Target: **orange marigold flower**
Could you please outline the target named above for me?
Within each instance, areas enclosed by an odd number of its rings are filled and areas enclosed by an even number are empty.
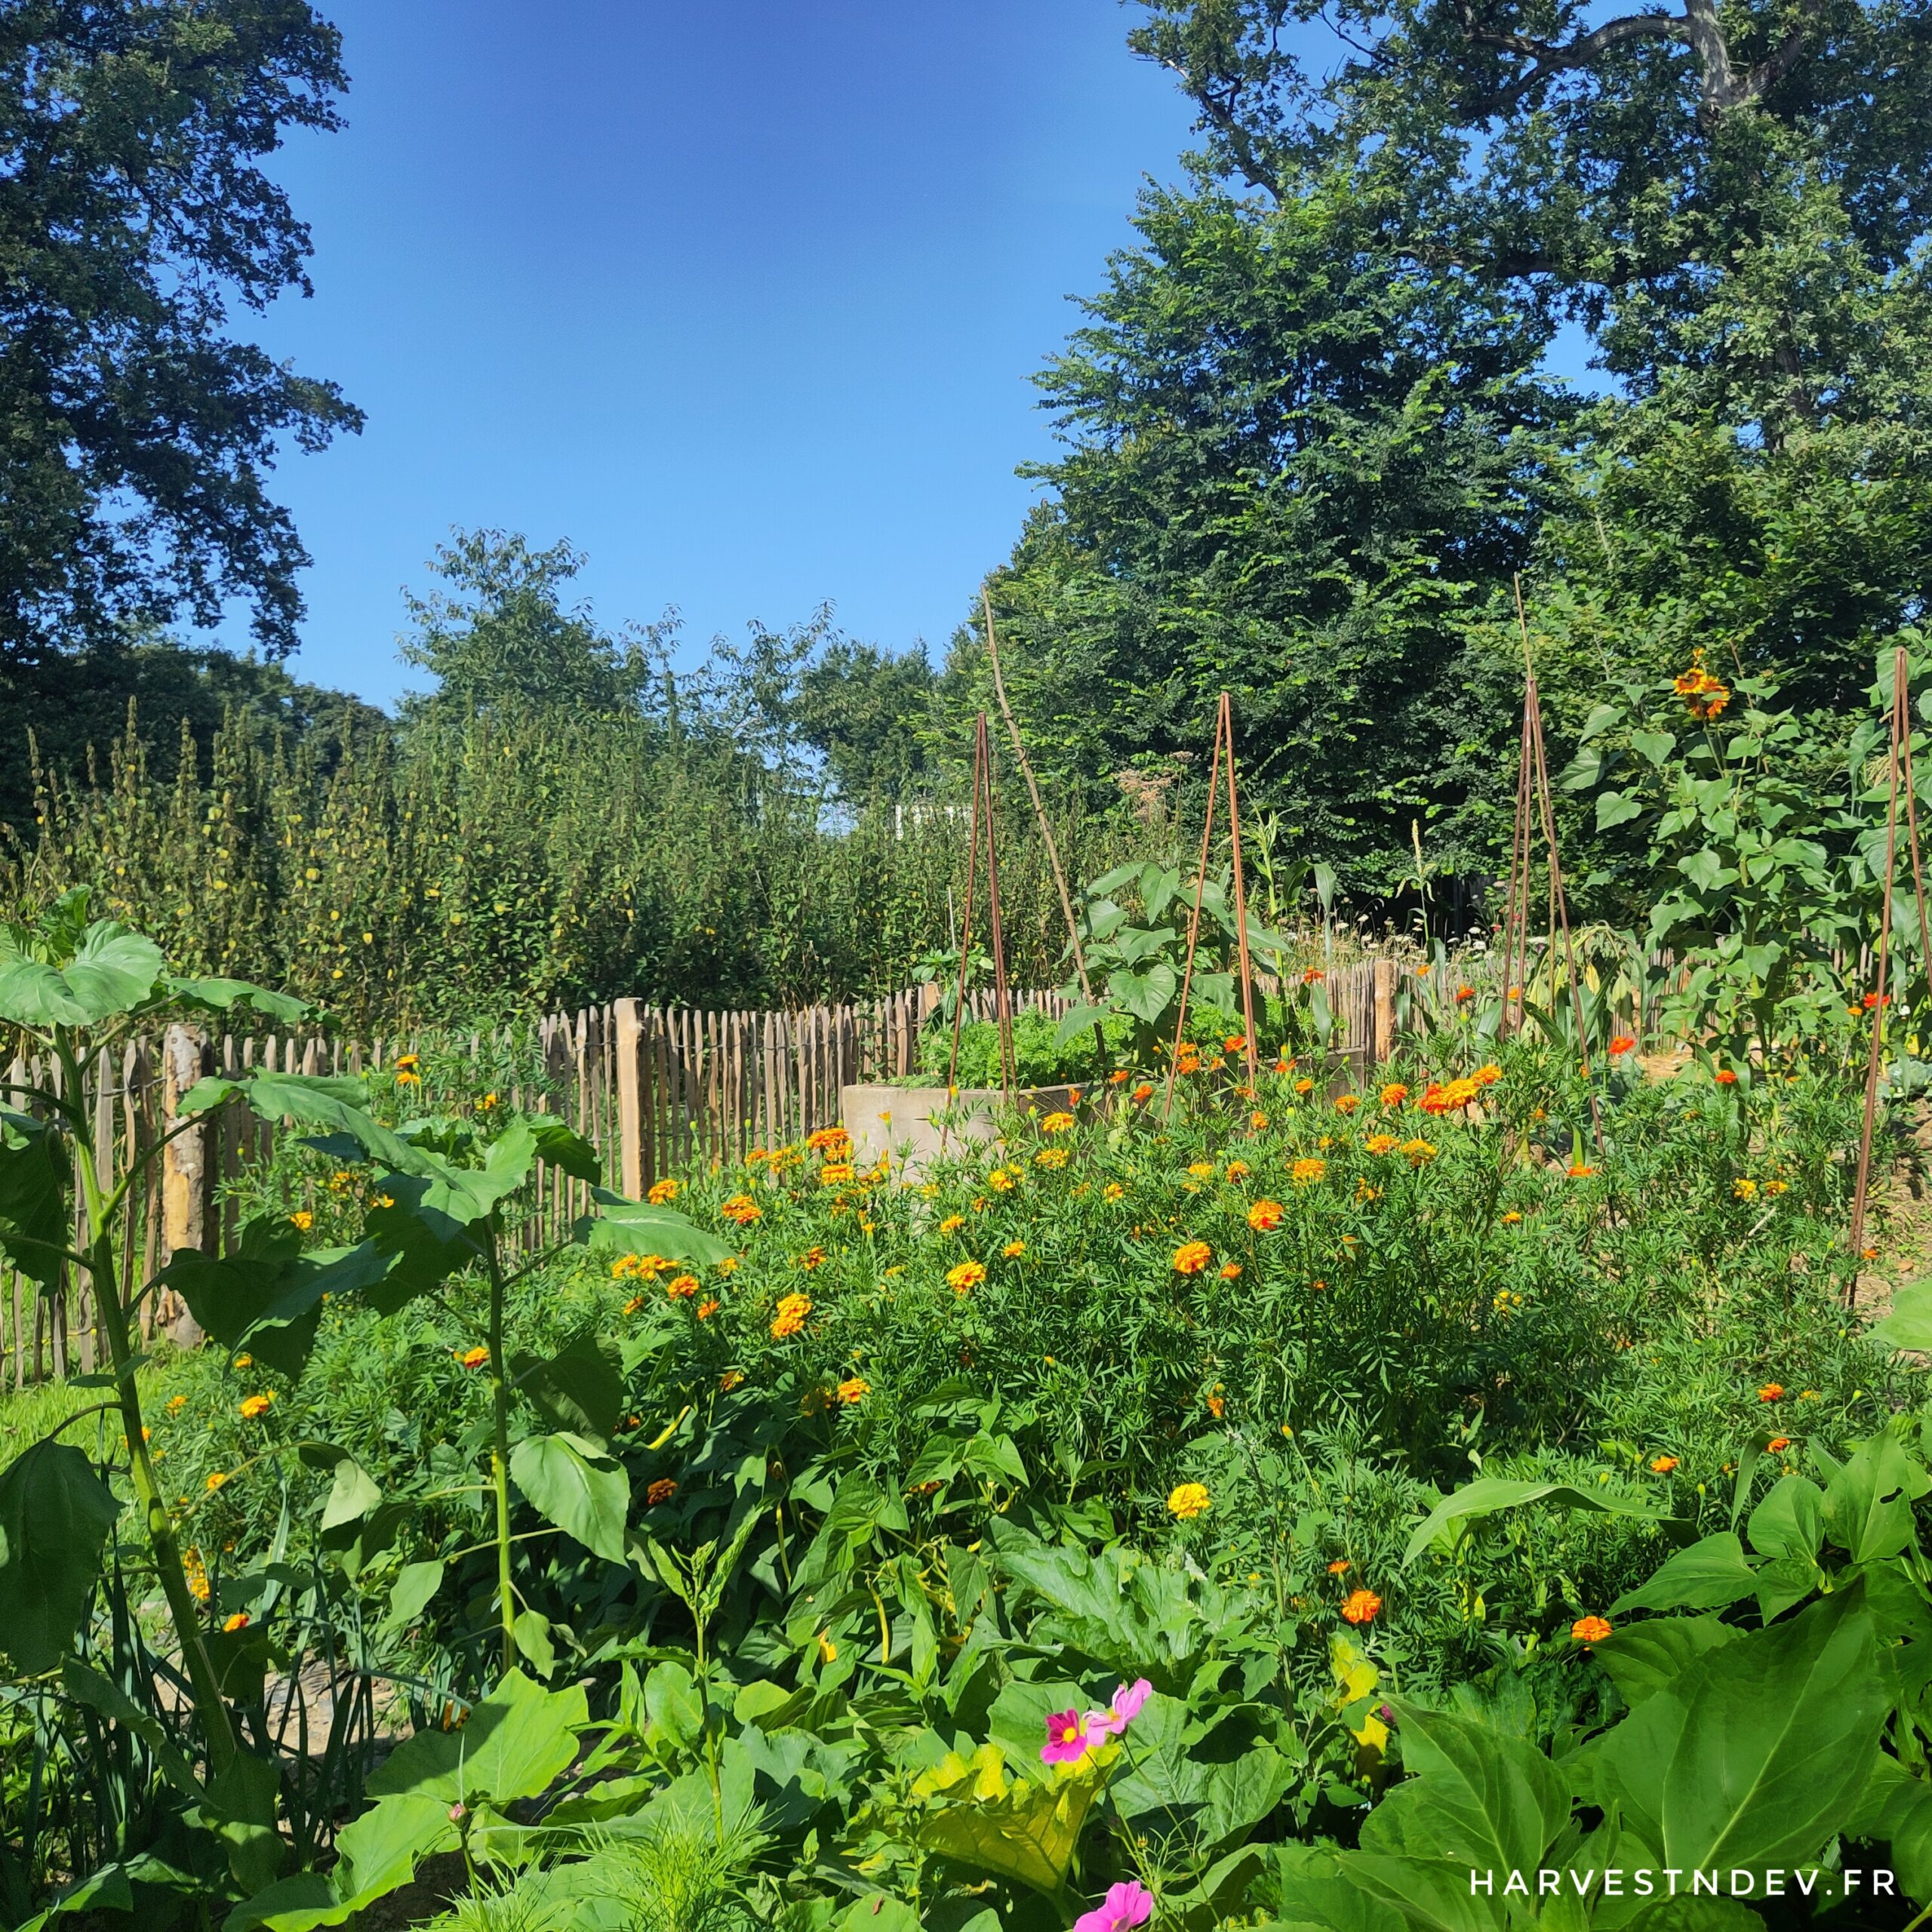
[[[1479,1089],[1499,1082],[1503,1076],[1501,1068],[1493,1063],[1478,1067],[1469,1078]]]
[[[1247,1042],[1244,1035],[1235,1035],[1225,1037],[1223,1042],[1224,1052],[1229,1054],[1243,1052],[1247,1049]]]
[[[1373,1621],[1383,1607],[1383,1600],[1373,1591],[1363,1588],[1351,1592],[1340,1606],[1340,1614],[1344,1620],[1354,1626],[1361,1626]]]
[[[1212,1250],[1209,1244],[1203,1241],[1195,1240],[1185,1243],[1175,1251],[1172,1260],[1174,1271],[1184,1275],[1191,1275],[1202,1272],[1212,1260]]]
[[[1302,977],[1303,984],[1312,984],[1322,981],[1326,977],[1322,969],[1312,968],[1305,970]]]
[[[223,1634],[232,1634],[245,1629],[249,1626],[251,1620],[249,1615],[245,1612],[237,1612],[229,1615],[224,1621],[222,1626]]]
[[[394,1075],[398,1084],[420,1084],[420,1057],[414,1054],[407,1054],[398,1057],[394,1065]]]
[[[1521,1211],[1512,1210],[1506,1212],[1500,1217],[1504,1225],[1515,1225],[1521,1223],[1524,1217]]]
[[[1398,1145],[1396,1136],[1383,1132],[1369,1136],[1364,1143],[1364,1149],[1369,1155],[1377,1156],[1385,1155],[1394,1149]]]
[[[947,1284],[957,1294],[962,1295],[986,1279],[986,1270],[983,1263],[968,1259],[949,1270],[945,1278]]]
[[[622,1312],[626,1315],[635,1314],[645,1306],[643,1297],[632,1297],[625,1305]]]
[[[1359,1097],[1352,1094],[1344,1094],[1336,1099],[1334,1104],[1337,1111],[1345,1115],[1351,1113],[1357,1109],[1360,1103]]]
[[[677,1180],[668,1177],[655,1182],[648,1190],[646,1198],[648,1203],[654,1205],[665,1205],[675,1199],[680,1190],[680,1184]]]
[[[1456,1001],[1460,1004],[1473,1000],[1476,995],[1475,989],[1472,986],[1463,984],[1459,986],[1455,994]]]
[[[1124,1084],[1131,1075],[1126,1069],[1115,1069],[1109,1076],[1109,1084]]]
[[[1241,1264],[1232,1261],[1223,1265],[1219,1272],[1220,1279],[1232,1281],[1238,1278],[1243,1271]]]
[[[1758,1389],[1758,1398],[1762,1403],[1770,1403],[1782,1399],[1786,1392],[1783,1385],[1774,1381],[1762,1386]]]
[[[1312,1157],[1304,1157],[1294,1161],[1291,1169],[1291,1177],[1296,1186],[1307,1186],[1319,1181],[1325,1176],[1327,1163],[1324,1161]]]
[[[667,1478],[660,1478],[653,1481],[648,1487],[646,1496],[647,1506],[654,1507],[669,1501],[675,1494],[678,1485],[675,1480]]]
[[[1249,1208],[1247,1216],[1248,1225],[1257,1232],[1272,1232],[1280,1226],[1284,1217],[1284,1209],[1279,1201],[1266,1197],[1255,1201]]]
[[[715,1297],[700,1301],[695,1309],[697,1318],[706,1321],[719,1311],[721,1303]]]
[[[1294,1084],[1294,1091],[1300,1096],[1305,1096],[1313,1091],[1315,1082],[1312,1078],[1304,1076],[1297,1079]]]
[[[1384,1085],[1380,1091],[1380,1103],[1386,1107],[1398,1106],[1408,1097],[1410,1089],[1404,1084],[1392,1082]]]
[[[851,1184],[856,1177],[856,1169],[851,1163],[827,1161],[821,1168],[819,1177],[820,1186],[829,1188]]]
[[[1257,1109],[1251,1112],[1249,1123],[1251,1130],[1257,1132],[1266,1129],[1269,1124],[1269,1118],[1266,1113]]]
[[[769,1331],[775,1339],[787,1339],[800,1333],[814,1305],[810,1298],[799,1293],[785,1295],[780,1301]]]
[[[823,1264],[826,1258],[826,1250],[821,1246],[816,1244],[808,1248],[802,1255],[797,1257],[796,1265],[807,1271],[814,1270]]]
[[[488,1347],[473,1346],[468,1349],[460,1352],[457,1358],[464,1368],[472,1371],[486,1364],[490,1358]]]
[[[1328,1574],[1338,1577],[1346,1574],[1352,1567],[1351,1561],[1345,1558],[1339,1558],[1331,1561],[1327,1567]]]
[[[1143,1081],[1136,1086],[1131,1097],[1136,1103],[1144,1103],[1152,1097],[1154,1090],[1150,1083]]]
[[[1633,1051],[1637,1043],[1633,1036],[1619,1035],[1609,1042],[1608,1052],[1613,1057],[1623,1056]]]
[[[1714,1077],[1717,1084],[1725,1085],[1733,1085],[1737,1084],[1738,1076],[1734,1070],[1727,1068],[1720,1069],[1715,1074]]]
[[[1608,1621],[1600,1617],[1592,1615],[1576,1619],[1571,1628],[1571,1635],[1575,1642],[1586,1646],[1601,1641],[1612,1635],[1613,1627]]]
[[[1674,1456],[1661,1454],[1652,1459],[1649,1466],[1653,1472],[1661,1475],[1668,1475],[1679,1467],[1679,1459]]]
[[[1214,1390],[1211,1391],[1206,1398],[1206,1404],[1213,1418],[1218,1421],[1223,1418],[1225,1409],[1225,1400],[1222,1392],[1222,1385],[1217,1384]]]
[[[1017,1186],[1018,1177],[1017,1171],[1010,1171],[1001,1166],[992,1170],[988,1177],[989,1185],[997,1192],[1011,1191]]]
[[[1026,1251],[1026,1244],[1023,1240],[1014,1240],[1007,1244],[1002,1251],[1005,1258],[1012,1259],[1023,1256]]]
[[[251,1395],[245,1398],[239,1406],[239,1411],[244,1420],[253,1420],[265,1415],[271,1406],[275,1397],[271,1392]]]
[[[1103,1199],[1110,1201],[1117,1201],[1123,1198],[1125,1190],[1121,1184],[1117,1183],[1109,1183],[1103,1189]]]
[[[754,1223],[762,1218],[762,1208],[747,1195],[740,1193],[731,1197],[721,1204],[720,1212],[724,1218],[735,1224],[743,1226]]]
[[[1703,648],[1699,647],[1694,652],[1691,666],[1674,680],[1674,690],[1684,701],[1691,717],[1700,721],[1709,721],[1719,716],[1728,704],[1731,694],[1730,688],[1706,668]]]
[[[685,1273],[675,1276],[666,1284],[666,1293],[672,1299],[683,1299],[694,1297],[697,1294],[700,1286],[698,1278],[693,1274]]]
[[[1770,1438],[1766,1445],[1767,1451],[1774,1453],[1780,1452],[1789,1447],[1791,1444],[1791,1438],[1784,1435],[1778,1435]]]
[[[815,1130],[807,1136],[805,1143],[808,1149],[837,1156],[842,1155],[851,1145],[849,1134],[841,1127],[834,1126]]]

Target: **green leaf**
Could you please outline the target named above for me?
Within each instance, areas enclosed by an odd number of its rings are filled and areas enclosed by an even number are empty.
[[[70,1236],[65,1199],[70,1166],[62,1137],[53,1125],[14,1112],[0,1111],[0,1248],[23,1275],[46,1287],[57,1281],[62,1264],[54,1249],[66,1247]]]
[[[321,1518],[321,1528],[325,1534],[348,1523],[362,1521],[380,1507],[383,1499],[381,1490],[353,1457],[344,1455],[336,1465],[334,1482]]]
[[[1173,969],[1163,961],[1156,960],[1141,972],[1117,968],[1108,978],[1109,994],[1117,1006],[1149,1025],[1155,1023],[1167,1011],[1177,991],[1179,980]]]
[[[540,1158],[575,1178],[596,1186],[602,1180],[601,1164],[592,1144],[561,1121],[552,1115],[540,1114],[523,1117]]]
[[[1643,808],[1640,801],[1628,795],[1611,789],[1598,794],[1596,803],[1596,829],[1601,832],[1641,817]]]
[[[514,1384],[529,1398],[553,1427],[600,1440],[608,1438],[623,1408],[623,1380],[613,1349],[589,1332],[578,1334],[547,1361],[521,1352],[512,1355],[509,1362]]]
[[[1833,1542],[1861,1563],[1898,1555],[1915,1542],[1912,1503],[1932,1489],[1932,1477],[1907,1457],[1897,1438],[1886,1432],[1866,1441],[1829,1480],[1823,1500],[1824,1522]]]
[[[1070,1041],[1108,1017],[1112,1009],[1104,1004],[1076,1004],[1062,1017],[1056,1029],[1054,1041],[1055,1048],[1064,1048]]]
[[[1619,1805],[1633,1830],[1660,1852],[1664,1866],[1700,1869],[1795,1866],[1817,1856],[1853,1811],[1867,1786],[1887,1703],[1871,1620],[1855,1585],[1787,1620],[1718,1646],[1692,1663],[1673,1684],[1651,1695],[1607,1735],[1597,1755],[1597,1802]]]
[[[541,1515],[600,1556],[620,1564],[628,1561],[624,1532],[629,1501],[629,1481],[622,1467],[589,1439],[565,1431],[526,1438],[512,1452],[509,1472],[518,1488]]]
[[[944,1805],[930,1816],[918,1830],[919,1841],[930,1850],[974,1869],[1020,1882],[1048,1895],[1057,1894],[1066,1878],[1083,1826],[1101,1786],[1091,1757],[1040,1783],[1016,1780],[1003,1797],[990,1801],[974,1798]]]
[[[1475,1869],[1532,1870],[1540,1863],[1544,1850],[1570,1820],[1570,1797],[1564,1778],[1542,1752],[1526,1740],[1473,1718],[1392,1700],[1398,1716],[1404,1762],[1415,1774],[1392,1791],[1363,1823],[1359,1844],[1364,1852],[1412,1858],[1445,1858]]]
[[[100,1577],[102,1554],[109,1533],[121,1514],[121,1506],[81,1450],[44,1441],[29,1447],[0,1472],[0,1644],[20,1675],[33,1675],[54,1667],[70,1647],[89,1592]]]
[[[669,1259],[712,1266],[734,1253],[732,1246],[672,1209],[632,1201],[600,1187],[592,1192],[599,1213],[579,1219],[574,1231],[575,1241],[595,1254],[657,1254]]]
[[[432,1600],[441,1583],[445,1567],[441,1561],[426,1561],[403,1565],[392,1586],[386,1622],[398,1629],[404,1629],[414,1621]]]
[[[1670,1557],[1644,1584],[1624,1595],[1612,1607],[1611,1615],[1618,1617],[1635,1609],[1666,1610],[1680,1608],[1703,1610],[1725,1607],[1755,1592],[1758,1573],[1744,1558],[1741,1542],[1734,1532],[1726,1531],[1713,1534]]]
[[[576,1733],[589,1722],[585,1692],[578,1686],[549,1693],[519,1670],[512,1669],[457,1730],[420,1732],[397,1749],[371,1777],[368,1788],[371,1796],[384,1798],[407,1795],[435,1800],[444,1805],[488,1801],[498,1806],[540,1795],[576,1757]]]
[[[1595,1512],[1617,1514],[1662,1522],[1672,1521],[1646,1503],[1552,1481],[1530,1481],[1498,1478],[1481,1478],[1442,1499],[1411,1537],[1404,1556],[1404,1566],[1412,1563],[1446,1529],[1506,1510],[1543,1502]]]
[[[1650,1695],[1675,1684],[1687,1667],[1708,1651],[1741,1634],[1716,1615],[1653,1619],[1620,1629],[1593,1644],[1592,1654],[1633,1709]]]
[[[165,964],[160,949],[154,943],[116,921],[103,921],[89,925],[72,958],[59,968],[33,959],[0,937],[0,1020],[32,1028],[90,1026],[140,1004],[149,997]]]
[[[1254,1737],[1241,1721],[1227,1717],[1198,1730],[1190,1725],[1186,1700],[1157,1694],[1149,1697],[1134,1723],[1128,1770],[1113,1780],[1109,1796],[1128,1820],[1151,1820],[1150,1829],[1161,1839],[1184,1829],[1188,1841],[1203,1852],[1246,1835],[1273,1810],[1294,1775],[1294,1768],[1269,1743]]]
[[[1678,869],[1695,884],[1708,891],[1734,881],[1737,875],[1734,869],[1725,866],[1716,852],[1707,847],[1678,861]]]
[[[295,997],[235,980],[217,977],[189,978],[168,976],[164,985],[167,1003],[201,1011],[228,1014],[238,1006],[246,1008],[279,1023],[294,1026],[309,1017],[312,1010],[307,1003]]]
[[[1823,1544],[1824,1529],[1824,1497],[1817,1484],[1794,1473],[1781,1478],[1753,1509],[1746,1527],[1753,1549],[1765,1556],[1798,1556],[1814,1561]]]
[[[1631,741],[1633,748],[1655,768],[1660,768],[1677,748],[1674,735],[1665,732],[1641,731],[1632,733]]]

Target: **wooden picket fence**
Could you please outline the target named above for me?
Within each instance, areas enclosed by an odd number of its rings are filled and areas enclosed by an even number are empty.
[[[545,1017],[537,1027],[457,1037],[429,1032],[362,1041],[312,1032],[203,1036],[182,1026],[98,1057],[83,1077],[95,1158],[100,1167],[147,1162],[119,1257],[124,1299],[183,1247],[227,1252],[238,1238],[248,1192],[272,1158],[278,1130],[234,1103],[171,1137],[179,1097],[205,1074],[266,1070],[338,1075],[383,1074],[414,1052],[442,1091],[466,1085],[472,1105],[490,1092],[500,1105],[558,1114],[595,1146],[608,1180],[633,1199],[674,1170],[737,1161],[755,1146],[779,1146],[838,1121],[842,1087],[902,1077],[915,1070],[918,1038],[940,997],[930,986],[870,1002],[817,1006],[792,1013],[662,1009],[623,999]],[[0,1263],[0,1387],[91,1372],[105,1358],[85,1275],[76,1270],[46,1294]],[[1337,968],[1324,984],[1345,1046],[1360,1069],[1386,1058],[1394,1048],[1396,967],[1385,959]],[[586,1185],[548,1170],[507,1206],[509,1238],[532,1253],[558,1238],[590,1203]],[[165,1294],[143,1300],[141,1331],[194,1339],[183,1311]],[[6,1072],[14,1089],[59,1084],[57,1068],[19,1058]],[[1015,1009],[1064,1013],[1064,996],[1038,990],[1014,995]],[[992,1017],[992,994],[977,992],[968,1008],[976,1018]],[[77,1250],[88,1237],[77,1186],[73,1229]],[[280,1202],[288,1212],[316,1204],[312,1197]],[[17,1091],[0,1104],[21,1106]]]

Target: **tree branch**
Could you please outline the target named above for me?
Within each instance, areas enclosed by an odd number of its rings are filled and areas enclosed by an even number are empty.
[[[1555,42],[1481,27],[1472,0],[1459,0],[1458,9],[1464,34],[1471,44],[1515,54],[1534,63],[1529,70],[1506,87],[1472,103],[1484,117],[1515,106],[1527,93],[1555,74],[1589,66],[1619,44],[1639,38],[1680,38],[1694,42],[1687,17],[1651,12],[1620,17],[1563,42]],[[1687,7],[1709,4],[1709,0],[1687,0]]]

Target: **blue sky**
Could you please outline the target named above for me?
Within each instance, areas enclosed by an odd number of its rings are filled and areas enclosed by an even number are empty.
[[[365,432],[313,457],[291,452],[275,478],[314,558],[298,675],[387,703],[408,681],[395,657],[403,585],[426,586],[425,560],[452,525],[501,525],[543,545],[567,536],[591,557],[580,585],[608,624],[681,608],[691,650],[755,618],[781,626],[830,599],[848,633],[898,649],[921,636],[942,650],[983,571],[1008,549],[1031,494],[1013,469],[1052,447],[1029,377],[1078,320],[1066,297],[1097,288],[1145,175],[1170,179],[1188,139],[1186,106],[1167,78],[1125,50],[1134,13],[1112,0],[323,0],[346,36],[347,130],[294,142],[275,164],[315,234],[314,299],[288,299],[239,326],[306,371],[334,378],[369,414]]]

